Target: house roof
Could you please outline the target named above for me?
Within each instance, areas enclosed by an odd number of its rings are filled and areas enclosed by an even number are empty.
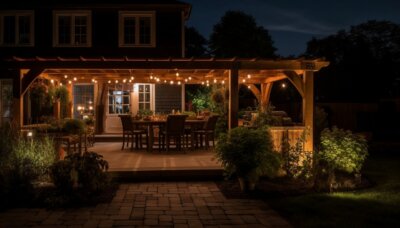
[[[45,2],[38,0],[15,0],[2,4],[0,11],[1,10],[25,10],[45,8],[76,9],[84,9],[103,8],[107,9],[118,8],[129,9],[130,7],[141,10],[158,8],[179,9],[184,10],[186,18],[187,20],[189,16],[191,9],[191,5],[187,3],[181,1],[175,0],[54,0]]]

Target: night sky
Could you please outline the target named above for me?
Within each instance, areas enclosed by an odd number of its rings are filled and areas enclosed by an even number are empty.
[[[311,0],[247,0],[182,0],[185,2],[192,4],[192,10],[188,25],[197,28],[207,39],[212,31],[213,27],[227,10],[241,10],[254,16],[258,24],[263,26],[269,30],[277,50],[277,54],[284,56],[301,54],[305,51],[307,42],[313,37],[320,38],[335,33],[341,29],[347,29],[351,26],[374,19],[379,20],[388,20],[396,23],[400,23],[400,0],[335,0],[327,1],[323,0],[319,1]]]

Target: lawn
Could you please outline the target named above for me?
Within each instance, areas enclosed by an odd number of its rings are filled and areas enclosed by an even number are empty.
[[[372,183],[374,185],[366,189],[349,192],[344,192],[328,194],[311,194],[299,196],[290,196],[275,198],[267,198],[268,203],[283,216],[287,218],[295,227],[394,227],[400,227],[400,154],[373,154],[369,157],[365,167],[364,173]]]

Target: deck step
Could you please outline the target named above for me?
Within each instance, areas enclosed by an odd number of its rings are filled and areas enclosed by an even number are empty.
[[[223,169],[200,169],[198,170],[148,170],[126,171],[110,171],[110,174],[113,179],[120,182],[127,182],[160,181],[194,181],[217,180],[223,180]]]
[[[122,134],[98,134],[96,135],[95,136],[95,142],[122,142]]]

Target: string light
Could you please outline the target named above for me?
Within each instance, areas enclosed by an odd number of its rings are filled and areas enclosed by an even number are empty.
[[[171,80],[170,83],[171,85],[174,84],[174,81]]]
[[[63,86],[63,83],[58,84],[61,86]]]
[[[250,85],[247,86],[249,90],[251,87]]]
[[[90,81],[95,82],[95,79],[94,78]]]
[[[179,73],[177,71],[176,76],[177,77],[179,77]]]
[[[246,79],[243,79],[242,82],[245,83],[246,81]]]
[[[67,79],[68,77],[68,75],[64,75],[64,78]]]
[[[217,79],[214,79],[214,83],[217,83]]]
[[[70,80],[67,82],[70,84],[72,84],[72,81]]]
[[[115,80],[115,83],[118,83],[118,80]]]
[[[181,81],[178,81],[178,85],[181,85]]]
[[[188,82],[188,79],[183,80],[186,82]]]
[[[282,88],[286,88],[286,84],[284,83],[282,83],[281,86]]]
[[[204,85],[205,84],[203,80],[202,85]]]
[[[77,78],[75,77],[72,79],[75,81],[77,81]]]
[[[192,77],[189,76],[188,79],[191,80],[192,80]]]
[[[250,79],[251,77],[250,73],[249,75],[248,73],[247,78]]]
[[[156,81],[159,82],[160,80],[161,79],[157,78]]]
[[[123,79],[123,83],[126,83],[126,79]]]
[[[111,80],[109,80],[108,83],[109,85],[111,82]]]
[[[151,81],[153,78],[152,74],[150,77]]]
[[[225,81],[223,79],[222,84],[225,84]]]
[[[51,80],[51,84],[54,84],[54,80],[52,78]]]

